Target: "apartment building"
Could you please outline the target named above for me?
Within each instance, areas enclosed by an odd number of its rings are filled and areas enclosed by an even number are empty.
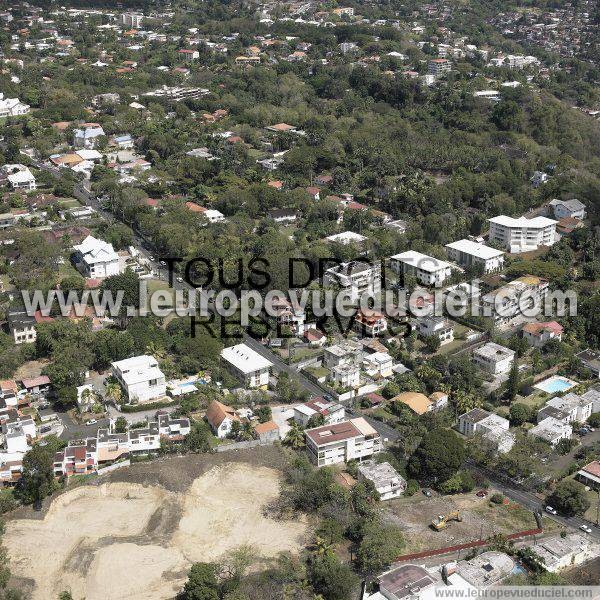
[[[437,58],[429,61],[427,66],[428,68],[428,73],[436,77],[439,77],[451,71],[451,66],[452,64],[450,60],[443,58]]]
[[[347,292],[352,302],[358,302],[363,295],[377,295],[381,290],[381,267],[379,263],[370,264],[362,261],[351,261],[337,265],[326,270],[323,277],[323,284],[326,286],[338,287],[343,291]]]
[[[111,244],[90,235],[83,240],[81,244],[74,246],[73,261],[76,267],[82,274],[85,278],[103,278],[118,274],[120,273],[119,257]]]
[[[505,373],[510,370],[513,361],[515,357],[515,352],[508,348],[502,346],[493,342],[489,342],[483,346],[476,349],[473,353],[473,361],[483,370],[494,375]]]
[[[553,417],[546,417],[535,426],[527,431],[528,434],[537,437],[546,441],[553,447],[563,439],[570,439],[572,435],[572,427],[571,425]]]
[[[437,337],[440,341],[441,346],[454,340],[454,327],[448,320],[443,317],[437,317],[433,316],[417,319],[415,322],[415,326],[418,334],[424,337]]]
[[[382,451],[382,442],[379,434],[364,418],[360,417],[331,425],[327,425],[307,430],[305,432],[307,454],[312,463],[319,467],[327,465],[342,463],[354,459],[359,461]]]
[[[268,387],[270,371],[272,363],[247,345],[242,343],[229,347],[223,349],[220,355],[223,360],[230,371],[249,388],[264,388]]]
[[[138,356],[111,363],[112,368],[112,372],[123,388],[130,403],[145,402],[162,397],[166,396],[166,382],[165,377],[158,365],[158,361],[153,356],[145,355]]]
[[[330,368],[342,364],[347,364],[351,363],[358,364],[362,359],[362,346],[360,343],[349,340],[345,340],[337,344],[324,348],[324,366]]]
[[[552,246],[558,239],[556,232],[557,221],[545,217],[539,216],[528,219],[524,217],[517,218],[501,215],[490,219],[489,240],[498,244],[510,253],[521,253],[535,250],[541,246]]]
[[[366,354],[363,358],[363,368],[369,377],[377,379],[391,377],[393,374],[393,358],[388,352],[377,352]]]
[[[594,407],[594,401],[597,396],[596,390],[591,390],[582,395],[580,395],[570,392],[562,396],[558,396],[550,399],[546,403],[537,413],[537,422],[539,423],[548,417],[552,417],[566,424],[575,422],[584,423],[589,418],[593,411]]]
[[[533,275],[525,275],[505,285],[486,294],[481,297],[481,306],[484,316],[493,319],[495,325],[500,326],[508,324],[514,319],[536,306],[542,306],[549,289],[549,281]]]
[[[411,250],[390,257],[390,268],[398,274],[402,273],[415,276],[418,281],[423,284],[429,286],[440,286],[451,276],[452,270],[452,266],[448,263],[430,256]]]
[[[332,381],[337,385],[344,389],[351,388],[356,388],[360,386],[361,379],[360,376],[360,367],[355,364],[339,364],[333,367],[332,366],[330,373]]]
[[[120,15],[120,20],[121,24],[127,28],[132,29],[141,29],[144,16],[138,13],[124,13]]]
[[[501,270],[504,264],[504,252],[477,242],[467,239],[463,239],[446,245],[446,249],[449,259],[466,268],[475,267],[481,269],[481,272],[485,274]]]
[[[9,308],[7,315],[7,320],[9,331],[13,337],[15,344],[32,343],[36,341],[36,332],[35,327],[37,323],[35,317],[28,315],[24,309],[18,308]]]
[[[471,437],[475,435],[480,435],[495,447],[498,452],[505,453],[509,451],[513,446],[515,442],[515,437],[513,433],[508,430],[510,425],[508,420],[495,414],[480,408],[476,408],[459,416],[457,423],[457,430],[467,437]]]

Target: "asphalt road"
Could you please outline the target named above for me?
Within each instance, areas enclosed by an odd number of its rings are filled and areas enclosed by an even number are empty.
[[[543,500],[533,493],[522,489],[518,485],[498,476],[498,474],[478,466],[470,466],[470,469],[479,473],[491,482],[493,486],[507,497],[517,502],[523,506],[533,511],[540,511],[544,513],[544,516],[550,518],[564,526],[578,531],[583,534],[580,528],[582,524],[591,527],[592,531],[591,535],[595,540],[600,541],[600,528],[593,523],[580,517],[566,517],[558,515],[552,515],[546,512],[545,513]]]

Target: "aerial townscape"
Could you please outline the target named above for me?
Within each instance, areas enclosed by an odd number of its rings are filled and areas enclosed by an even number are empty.
[[[600,6],[593,0],[324,0],[11,0],[0,4],[0,600],[427,600],[509,594],[536,597],[531,586],[553,586],[558,598],[600,598]]]

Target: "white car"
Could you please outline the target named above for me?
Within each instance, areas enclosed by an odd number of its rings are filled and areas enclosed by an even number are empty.
[[[182,277],[177,277],[177,282],[182,283],[184,282],[182,281],[184,281]]]
[[[557,515],[557,510],[550,506],[546,506],[545,509],[546,512],[553,515]]]
[[[586,533],[590,534],[592,533],[592,529],[588,526],[584,524],[580,526],[580,529]]]
[[[88,426],[96,424],[98,421],[95,419],[91,419],[87,421],[86,421],[85,425]]]

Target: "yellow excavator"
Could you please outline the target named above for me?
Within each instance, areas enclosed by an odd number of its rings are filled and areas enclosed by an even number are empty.
[[[446,515],[440,515],[434,519],[431,523],[431,525],[436,531],[440,531],[446,528],[449,524],[449,522],[454,521],[461,522],[462,518],[458,510],[450,513]]]

